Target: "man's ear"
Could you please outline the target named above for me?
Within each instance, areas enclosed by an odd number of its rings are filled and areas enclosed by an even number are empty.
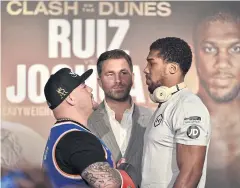
[[[101,88],[102,88],[102,83],[100,77],[98,77],[97,80],[98,83]]]
[[[75,99],[72,93],[71,93],[65,98],[67,99],[65,99],[68,104],[72,106],[74,106],[76,104]]]
[[[169,63],[169,70],[170,74],[174,74],[179,71],[179,67],[180,68],[178,64],[176,63]]]

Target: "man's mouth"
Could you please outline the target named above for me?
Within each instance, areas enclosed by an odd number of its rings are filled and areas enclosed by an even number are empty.
[[[232,82],[232,78],[226,77],[213,77],[215,78],[211,79],[211,84],[212,82],[213,86],[218,87],[223,87],[224,88],[229,86]]]
[[[227,79],[234,78],[234,76],[232,74],[228,73],[219,73],[213,76],[214,79]]]
[[[147,78],[146,79],[146,84],[149,85],[151,84],[151,80]]]
[[[113,87],[113,90],[117,91],[121,91],[125,90],[125,87],[123,86],[115,86],[117,87]]]
[[[220,75],[219,76],[215,76],[212,78],[217,79],[224,80],[228,79],[232,79],[233,77],[232,76]]]
[[[146,74],[145,77],[147,86],[149,83],[150,85],[151,80],[150,76]]]

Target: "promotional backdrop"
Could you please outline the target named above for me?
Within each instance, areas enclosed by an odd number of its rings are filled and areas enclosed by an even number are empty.
[[[153,109],[157,107],[149,99],[143,71],[145,66],[150,44],[158,38],[170,36],[179,37],[187,41],[192,48],[194,54],[196,50],[193,43],[194,27],[203,17],[226,8],[234,13],[240,10],[240,2],[174,2],[168,1],[132,2],[117,2],[107,1],[95,2],[41,1],[32,2],[26,1],[13,1],[9,2],[2,2],[1,11],[2,22],[1,29],[2,63],[1,74],[2,86],[1,90],[2,134],[2,164],[8,166],[18,165],[17,155],[26,163],[30,163],[38,158],[41,160],[43,151],[51,126],[55,121],[46,103],[43,90],[46,82],[50,75],[62,67],[69,67],[79,75],[89,68],[94,68],[94,73],[87,82],[93,89],[94,98],[100,103],[103,98],[103,93],[97,83],[96,59],[103,51],[119,48],[125,50],[132,58],[134,65],[135,83],[131,92],[135,102]],[[207,187],[239,187],[240,171],[234,169],[240,162],[239,155],[240,150],[238,145],[232,161],[225,162],[226,152],[220,150],[226,146],[219,139],[219,151],[209,152],[209,167],[207,183]],[[200,86],[194,56],[193,64],[185,80],[188,86],[194,93],[198,92]],[[234,123],[235,134],[240,132],[239,123]],[[238,45],[240,40],[240,30],[238,30]],[[238,144],[240,134],[235,139]],[[240,115],[240,110],[234,113]],[[236,100],[239,105],[239,96]],[[210,155],[215,156],[212,160]],[[227,176],[236,177],[232,179]],[[238,64],[240,59],[238,54]],[[14,136],[14,131],[18,137]],[[35,155],[30,157],[30,153]]]

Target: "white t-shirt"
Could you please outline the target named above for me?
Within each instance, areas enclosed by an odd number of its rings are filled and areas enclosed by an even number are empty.
[[[197,96],[187,89],[186,88],[176,93],[166,102],[161,105],[160,108],[157,108],[150,121],[144,136],[144,146],[142,166],[142,181],[141,188],[172,188],[179,173],[176,156],[176,143],[187,145],[199,145],[208,147],[211,133],[210,118],[209,112],[198,96]],[[198,186],[198,188],[202,188],[205,186],[206,174],[206,166],[207,160],[206,157],[202,176]]]

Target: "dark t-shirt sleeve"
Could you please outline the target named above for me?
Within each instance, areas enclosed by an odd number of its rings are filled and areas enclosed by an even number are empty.
[[[105,155],[102,144],[101,143],[96,137],[90,133],[82,131],[73,131],[63,136],[57,145],[58,154],[61,158],[64,163],[71,168],[76,172],[77,172],[81,175],[82,171],[87,167],[92,164],[98,162],[106,162]]]

